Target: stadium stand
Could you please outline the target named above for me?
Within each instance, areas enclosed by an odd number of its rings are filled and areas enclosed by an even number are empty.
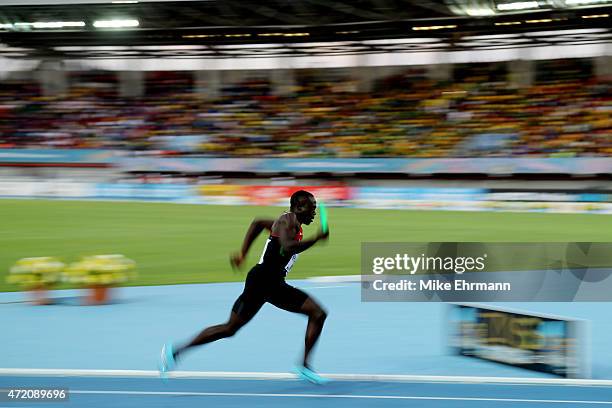
[[[536,83],[526,88],[510,85],[507,72],[499,72],[499,67],[479,64],[456,67],[453,81],[434,81],[412,71],[378,80],[372,92],[358,92],[351,77],[339,82],[325,79],[325,72],[298,83],[291,96],[276,96],[266,80],[249,80],[223,88],[219,98],[209,101],[196,92],[189,74],[151,73],[147,77],[145,94],[139,98],[124,98],[119,95],[111,77],[90,74],[71,87],[68,93],[51,97],[42,95],[38,87],[26,82],[2,83],[0,90],[0,146],[4,148],[104,148],[143,151],[161,155],[189,154],[234,157],[266,156],[271,157],[490,157],[526,156],[547,157],[604,156],[612,154],[611,81],[584,74],[584,70],[568,70],[566,61],[550,61],[539,64]],[[176,149],[166,143],[172,137],[179,137],[171,143],[179,146],[181,136],[195,136],[196,145]]]

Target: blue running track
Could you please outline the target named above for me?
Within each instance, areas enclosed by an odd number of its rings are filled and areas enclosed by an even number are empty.
[[[215,407],[361,407],[493,407],[612,406],[612,381],[552,385],[550,376],[493,363],[449,355],[446,322],[446,305],[433,303],[362,303],[359,285],[354,283],[324,283],[298,281],[292,283],[318,298],[330,314],[315,354],[314,367],[320,372],[337,374],[329,385],[316,386],[299,381],[286,374],[300,358],[306,322],[304,318],[266,305],[254,319],[233,338],[202,347],[186,355],[177,369],[187,373],[187,378],[160,379],[154,376],[162,343],[169,341],[185,341],[204,327],[227,320],[231,305],[242,289],[241,283],[120,288],[113,304],[95,307],[79,306],[79,291],[59,291],[54,294],[58,301],[56,305],[37,307],[26,304],[24,293],[0,293],[0,388],[24,387],[66,387],[70,389],[70,401],[65,403],[0,402],[0,407],[161,407]],[[604,303],[503,304],[523,310],[588,319],[591,324],[593,375],[595,379],[612,379],[612,321],[609,317],[609,305]],[[239,372],[235,378],[207,377],[189,378],[189,373]],[[433,376],[486,377],[479,380],[435,380]],[[144,375],[95,374],[98,370],[123,370]],[[350,375],[373,375],[369,380],[349,380]],[[489,381],[501,377],[521,378],[500,383]],[[402,381],[389,381],[384,375],[405,376]],[[247,373],[261,373],[261,379],[252,379]],[[41,373],[45,369],[57,370],[53,375]],[[28,375],[19,372],[24,369],[32,370]]]
[[[241,407],[282,407],[305,408],[310,406],[339,408],[360,407],[418,407],[431,408],[464,407],[484,408],[495,406],[517,408],[612,406],[612,387],[529,384],[487,384],[419,382],[397,382],[333,381],[324,386],[316,386],[296,380],[187,379],[123,378],[91,377],[0,377],[0,389],[15,387],[60,387],[69,389],[69,401],[58,403],[2,403],[1,407],[54,406],[101,408],[111,407],[136,408],[174,407],[179,408],[214,407],[218,408]]]

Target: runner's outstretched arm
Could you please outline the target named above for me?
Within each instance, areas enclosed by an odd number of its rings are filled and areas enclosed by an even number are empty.
[[[271,231],[274,220],[270,219],[254,219],[249,228],[245,236],[242,247],[239,253],[232,254],[230,261],[232,265],[236,267],[240,267],[244,260],[251,246],[254,241],[264,229]]]

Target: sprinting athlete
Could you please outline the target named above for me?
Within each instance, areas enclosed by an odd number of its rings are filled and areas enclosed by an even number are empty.
[[[310,354],[321,333],[327,314],[317,302],[304,292],[286,283],[285,277],[294,264],[299,254],[314,245],[318,240],[328,240],[329,232],[319,231],[317,235],[310,239],[303,240],[302,224],[310,225],[316,214],[316,200],[312,194],[303,190],[294,193],[290,199],[290,210],[284,213],[276,220],[255,219],[247,232],[240,252],[231,256],[232,265],[240,268],[252,243],[265,228],[271,232],[265,244],[260,260],[248,273],[243,292],[235,301],[228,322],[206,328],[185,345],[176,348],[171,344],[164,345],[161,356],[160,371],[164,373],[173,369],[178,358],[188,349],[232,336],[255,316],[262,306],[267,302],[279,308],[308,316],[302,365],[295,368],[299,376],[314,383],[323,383],[327,381],[312,370],[309,361]]]

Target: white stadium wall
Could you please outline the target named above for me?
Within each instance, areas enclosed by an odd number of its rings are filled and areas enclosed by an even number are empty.
[[[100,69],[118,71],[133,70],[152,71],[167,70],[171,71],[248,70],[267,70],[290,69],[404,66],[510,61],[519,60],[542,60],[564,58],[591,58],[612,56],[612,43],[599,43],[601,44],[561,45],[538,47],[468,51],[396,53],[352,55],[269,58],[233,58],[211,59],[187,58],[129,59],[66,60],[67,70]]]
[[[281,69],[248,69],[243,65],[236,65],[243,59],[235,59],[233,70],[219,70],[197,69],[193,70],[195,90],[209,98],[217,97],[222,86],[235,84],[248,79],[269,79],[275,95],[289,95],[295,84],[295,73],[298,68],[294,69],[285,68]],[[0,71],[0,80],[25,79],[40,82],[45,95],[53,95],[64,92],[69,85],[66,78],[69,72],[95,70],[114,70],[119,67],[112,65],[112,61],[98,60],[87,65],[79,64],[75,65],[73,61],[66,61],[62,64],[33,63],[32,61],[24,61],[22,65],[15,63],[4,66],[0,63],[0,68],[21,68],[9,71]],[[315,68],[333,71],[345,78],[353,78],[355,85],[355,91],[368,92],[376,80],[401,72],[411,65],[388,65],[376,68],[372,66],[353,66],[324,68],[320,66]],[[134,71],[122,62],[123,70],[118,70],[118,75],[120,94],[126,97],[136,97],[144,94],[144,70]],[[532,84],[535,76],[533,60],[508,60],[508,80],[511,85],[517,87],[526,87]],[[426,74],[429,78],[437,80],[446,80],[451,78],[453,63],[425,65]],[[593,56],[594,74],[598,77],[608,77],[612,75],[612,56]],[[157,70],[167,70],[172,65],[157,65]],[[146,63],[141,61],[135,65],[146,68]],[[181,68],[185,68],[185,63],[191,60],[183,60]],[[130,64],[138,61],[128,60]],[[193,64],[193,68],[198,68],[197,64]],[[558,54],[556,58],[564,58]],[[311,69],[308,67],[299,69]]]

